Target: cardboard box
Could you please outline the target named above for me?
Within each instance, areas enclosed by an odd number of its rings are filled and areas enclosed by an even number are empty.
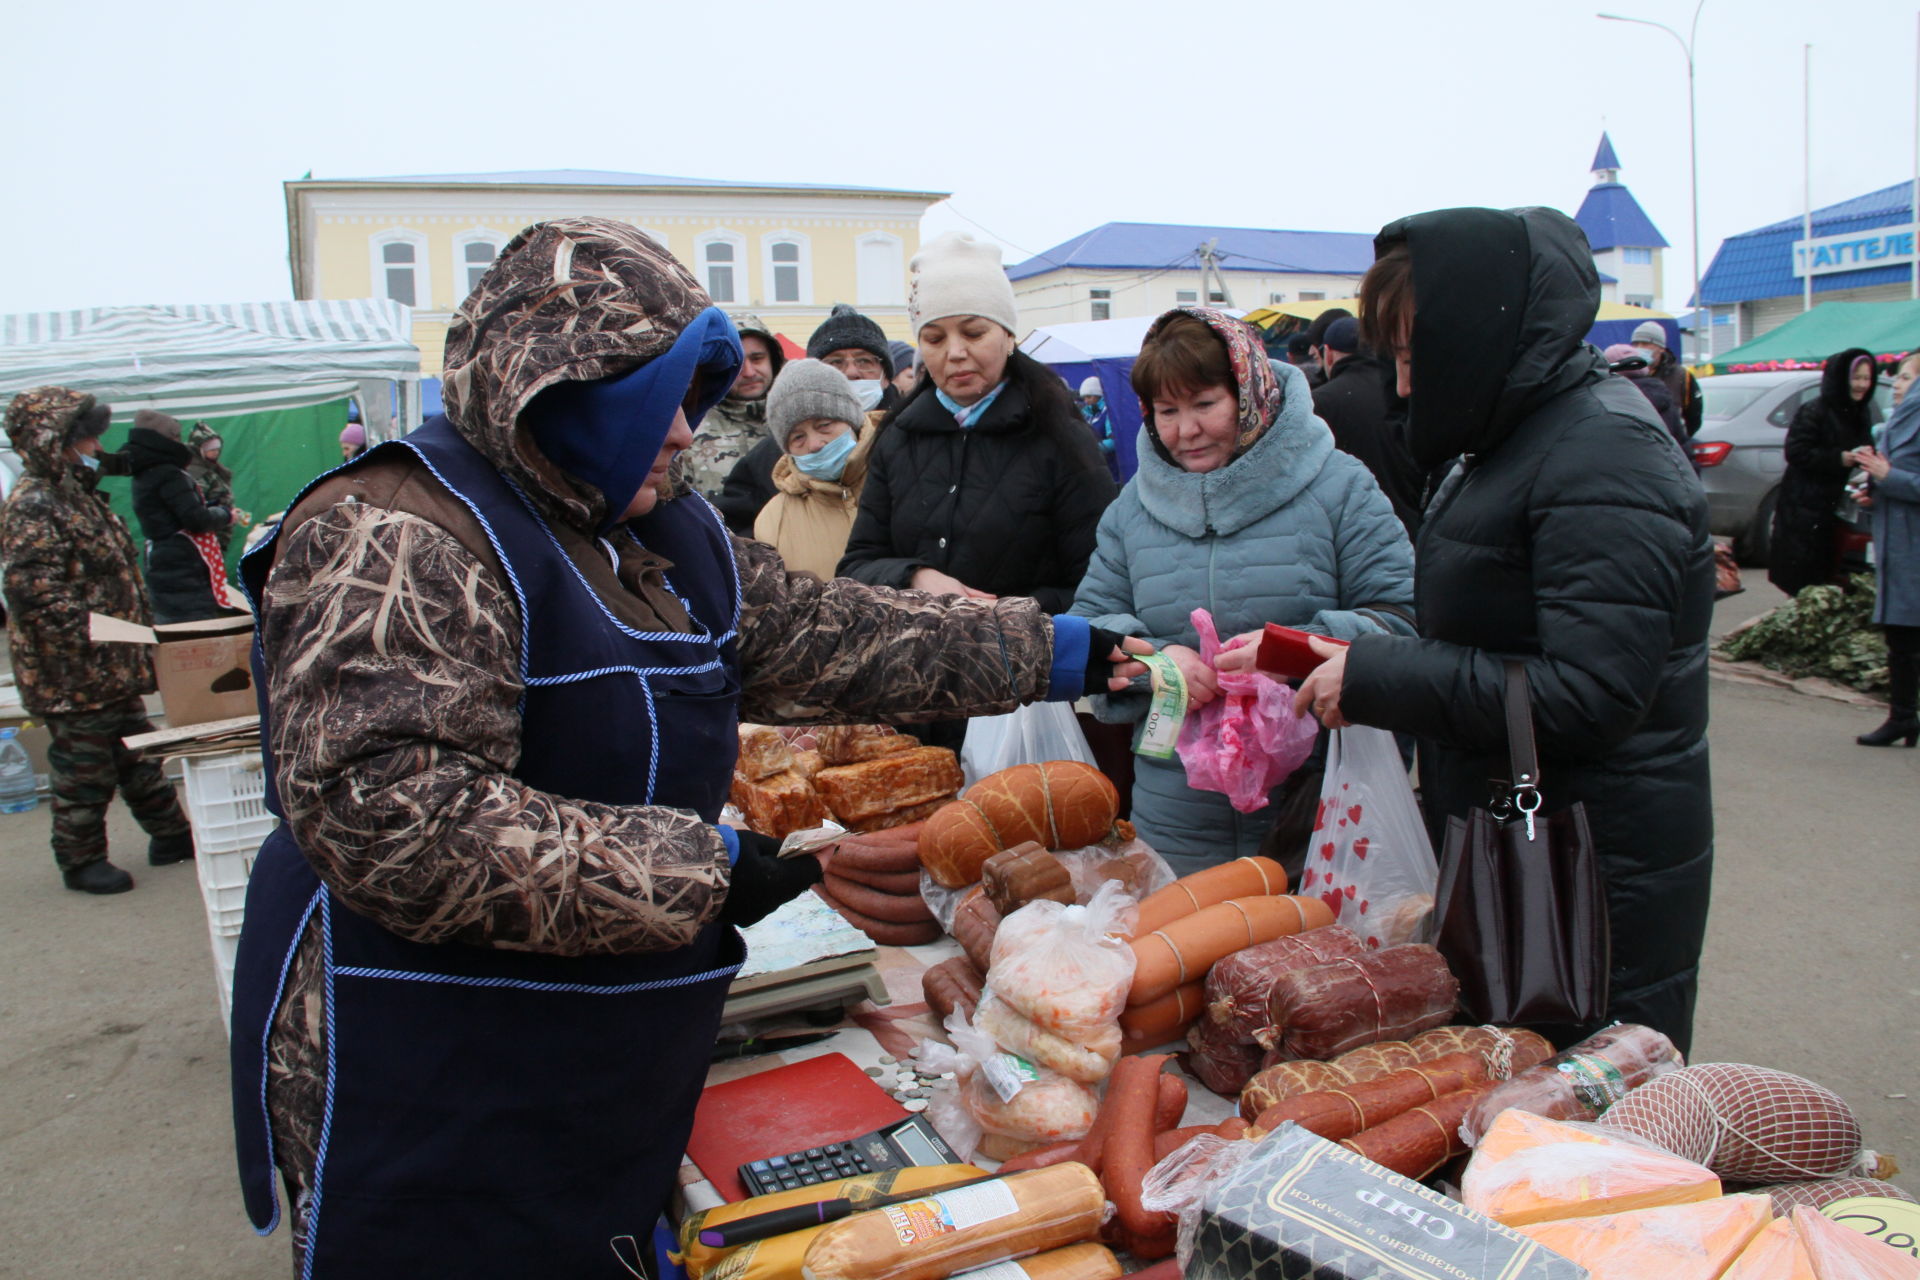
[[[1262,1141],[1237,1172],[1207,1193],[1203,1203],[1187,1280],[1477,1280],[1587,1280],[1588,1271],[1524,1236],[1336,1144],[1289,1123]]]
[[[249,616],[147,627],[98,614],[90,615],[90,636],[95,642],[154,643],[156,675],[168,725],[174,728],[257,714],[258,706],[250,662],[255,620]]]

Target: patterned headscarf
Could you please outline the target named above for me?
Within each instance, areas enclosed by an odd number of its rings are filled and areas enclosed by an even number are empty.
[[[1246,323],[1215,309],[1199,307],[1178,307],[1157,318],[1143,339],[1142,347],[1154,341],[1163,327],[1176,316],[1190,316],[1206,323],[1225,345],[1237,396],[1239,422],[1234,457],[1244,454],[1277,419],[1282,399],[1281,387],[1271,367],[1258,332]],[[1141,411],[1153,440],[1158,444],[1158,432],[1153,427],[1152,405],[1142,402]]]
[[[517,420],[538,392],[562,381],[588,381],[630,371],[670,349],[687,325],[712,303],[693,277],[657,243],[630,224],[602,218],[568,217],[532,225],[515,236],[456,313],[447,333],[442,393],[447,416],[469,443],[572,527],[590,533],[601,526],[608,501],[595,487],[573,478],[543,456]]]

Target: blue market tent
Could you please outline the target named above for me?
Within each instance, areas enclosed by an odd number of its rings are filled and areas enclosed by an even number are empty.
[[[1158,316],[1142,316],[1100,321],[1066,323],[1034,329],[1020,344],[1021,349],[1054,370],[1076,391],[1086,376],[1098,376],[1104,393],[1122,482],[1131,477],[1137,469],[1136,443],[1142,422],[1139,402],[1130,385],[1130,371],[1147,330]]]

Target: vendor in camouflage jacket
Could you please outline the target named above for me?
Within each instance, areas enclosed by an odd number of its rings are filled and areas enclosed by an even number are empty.
[[[67,887],[90,893],[118,893],[134,887],[131,876],[108,862],[105,813],[117,787],[150,837],[149,863],[164,866],[193,856],[188,824],[159,764],[123,747],[121,738],[152,730],[141,698],[156,688],[150,648],[142,645],[90,641],[90,612],[145,625],[152,621],[133,538],[97,488],[99,440],[109,412],[94,396],[62,387],[40,387],[15,396],[4,421],[24,472],[0,512],[0,544],[15,682],[26,710],[43,719],[53,740],[48,753],[52,799],[52,848]]]
[[[277,1223],[276,1168],[292,1203],[295,1253],[313,1276],[621,1276],[608,1236],[647,1233],[670,1192],[718,1020],[734,933],[820,878],[816,862],[774,858],[775,841],[713,825],[733,767],[735,718],[772,723],[901,721],[1004,712],[1030,700],[1074,698],[1089,679],[1112,678],[1115,640],[1024,600],[946,600],[788,572],[772,548],[728,535],[705,500],[670,481],[672,459],[731,380],[740,352],[731,326],[682,267],[629,224],[570,217],[533,226],[512,241],[453,319],[445,352],[447,416],[325,478],[294,504],[276,538],[248,557],[244,579],[258,592],[274,787],[286,821],[256,862],[238,963],[232,1032],[237,1143],[250,1216],[261,1230]],[[677,648],[693,666],[612,665],[532,678],[527,665],[587,636],[615,651]],[[636,473],[580,447],[599,428],[593,404],[644,386],[620,421],[647,441]],[[592,784],[598,760],[652,740],[639,776]],[[593,789],[653,794],[653,768],[680,789],[643,802],[609,801]],[[710,750],[688,752],[680,720],[719,728]],[[563,722],[550,713],[571,687],[592,700]],[[710,691],[662,682],[712,678]]]

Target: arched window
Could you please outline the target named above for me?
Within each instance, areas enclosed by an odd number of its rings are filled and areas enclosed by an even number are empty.
[[[425,236],[402,229],[392,229],[372,236],[370,245],[373,294],[411,307],[428,308],[432,303]]]
[[[696,238],[696,257],[698,274],[712,301],[721,305],[745,302],[747,293],[746,264],[743,239],[734,233],[716,229]]]
[[[452,244],[456,288],[462,298],[473,292],[497,256],[505,239],[498,233],[487,228],[475,228],[455,235]]]
[[[810,252],[807,238],[799,233],[781,231],[770,234],[763,239],[765,261],[763,267],[768,293],[767,301],[778,304],[806,304],[811,301],[812,291]]]
[[[873,232],[861,236],[856,240],[857,302],[866,305],[904,305],[906,298],[902,241],[897,237],[881,232]]]

